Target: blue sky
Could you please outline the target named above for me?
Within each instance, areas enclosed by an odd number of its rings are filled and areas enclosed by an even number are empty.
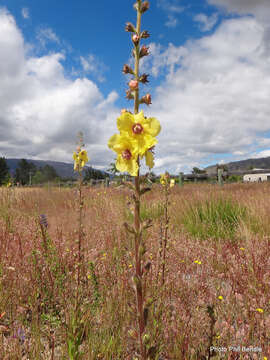
[[[160,120],[162,127],[156,151],[156,174],[168,170],[173,173],[190,170],[194,166],[201,166],[253,157],[270,156],[270,59],[270,29],[267,19],[270,14],[270,2],[266,0],[249,1],[235,0],[158,0],[150,2],[150,10],[143,15],[142,28],[149,31],[152,36],[144,42],[150,47],[151,54],[142,62],[141,71],[150,74],[150,84],[141,89],[152,94],[153,105],[143,109],[147,116],[155,116]],[[88,152],[94,167],[106,169],[115,156],[107,147],[107,139],[116,131],[116,120],[121,108],[132,108],[125,98],[128,79],[121,72],[123,64],[132,61],[130,35],[123,30],[127,21],[136,23],[136,13],[133,9],[133,1],[59,1],[0,0],[0,92],[0,156],[63,161],[69,162],[75,145],[77,131],[83,131]]]

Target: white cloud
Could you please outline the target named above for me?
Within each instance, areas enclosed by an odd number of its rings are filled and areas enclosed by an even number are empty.
[[[166,22],[165,23],[166,26],[169,27],[173,28],[177,26],[178,22],[179,22],[176,16],[176,15],[181,13],[183,12],[185,8],[184,7],[179,5],[179,0],[158,0],[157,2],[157,6],[163,9],[166,13],[168,18]]]
[[[23,18],[25,19],[29,19],[30,18],[29,9],[25,7],[23,8],[22,9],[21,13]]]
[[[214,14],[210,16],[208,16],[202,13],[195,15],[194,17],[194,21],[198,22],[200,30],[204,32],[210,31],[215,25],[216,24],[218,19],[218,15],[216,14]]]
[[[83,131],[84,137],[92,164],[107,167],[114,156],[107,147],[108,138],[115,130],[115,123],[111,120],[116,118],[119,112],[113,105],[118,95],[113,91],[105,99],[95,83],[85,78],[79,78],[72,80],[66,77],[64,69],[65,56],[60,53],[50,53],[43,56],[29,56],[22,34],[16,25],[14,18],[6,11],[2,9],[0,13],[0,103],[1,112],[0,117],[0,154],[10,157],[20,157],[66,161],[72,162],[72,154],[76,144],[76,136],[79,131]]]
[[[44,48],[48,42],[52,42],[55,43],[60,44],[60,40],[53,30],[50,28],[40,28],[37,33],[36,38],[37,36],[37,39]]]
[[[252,14],[261,19],[265,20],[269,19],[270,11],[270,1],[268,0],[207,0],[209,4],[214,5],[215,5],[222,8],[231,13],[236,13],[244,15],[251,14]]]
[[[263,158],[270,157],[270,149],[266,150],[265,150],[258,152],[251,157],[253,158]]]
[[[162,127],[157,148],[157,172],[165,168],[173,172],[189,167],[195,162],[200,163],[206,163],[214,154],[224,160],[223,154],[232,154],[232,160],[237,158],[241,153],[249,156],[255,151],[259,143],[267,143],[270,137],[266,135],[270,130],[270,53],[265,51],[265,28],[262,24],[251,17],[226,20],[222,23],[213,35],[207,36],[195,41],[190,41],[183,47],[176,47],[171,44],[165,49],[158,45],[152,43],[152,59],[148,58],[144,65],[153,75],[167,72],[166,79],[153,95],[153,104],[151,108],[151,115],[160,119]]]
[[[80,59],[81,64],[83,69],[83,73],[87,75],[89,74],[95,76],[99,82],[101,82],[105,81],[104,73],[107,69],[106,65],[100,60],[95,56],[93,54],[89,54],[89,55],[85,57],[81,56]]]

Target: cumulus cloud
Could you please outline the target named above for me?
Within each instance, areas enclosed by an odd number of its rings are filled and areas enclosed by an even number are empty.
[[[187,42],[184,47],[176,47],[170,44],[167,48],[163,48],[159,45],[153,45],[152,60],[149,56],[149,63],[145,62],[144,66],[151,71],[153,76],[163,72],[167,73],[165,80],[155,93],[151,110],[151,115],[155,115],[161,121],[162,131],[159,137],[160,141],[157,147],[157,170],[166,167],[173,172],[192,167],[196,163],[205,164],[210,162],[213,156],[223,158],[223,154],[232,154],[232,159],[242,159],[240,154],[251,155],[255,150],[259,143],[264,143],[269,148],[269,137],[266,133],[270,131],[270,105],[269,101],[270,93],[270,54],[265,51],[265,29],[262,24],[251,17],[225,20],[219,27],[215,33],[197,40]]]
[[[25,19],[29,19],[30,18],[29,9],[25,7],[23,8],[22,9],[21,13],[23,18]]]
[[[207,0],[209,4],[218,6],[218,7],[222,8],[231,13],[236,13],[244,15],[251,14],[256,16],[261,19],[267,20],[269,18],[270,12],[270,4],[269,0]]]
[[[114,108],[114,103],[117,97],[117,93],[113,91],[105,99],[95,83],[86,78],[79,78],[72,80],[66,77],[64,69],[65,57],[63,53],[50,53],[46,55],[37,57],[30,56],[27,52],[27,45],[11,14],[1,8],[0,13],[0,103],[1,112],[0,119],[0,153],[8,157],[27,157],[25,158],[56,160],[72,162],[72,154],[75,144],[77,131],[83,131],[88,150],[93,164],[105,167],[111,161],[112,155],[107,146],[107,138],[115,131],[112,119],[116,118],[118,111]]]
[[[199,23],[199,27],[202,32],[206,32],[209,31],[214,27],[218,20],[218,16],[216,13],[210,16],[206,16],[208,15],[201,13],[194,16],[194,21],[195,21]]]

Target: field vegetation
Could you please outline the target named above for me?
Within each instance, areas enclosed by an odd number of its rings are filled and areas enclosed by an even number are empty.
[[[134,283],[132,279],[134,272],[134,254],[132,234],[126,231],[123,223],[131,224],[133,220],[130,191],[127,187],[83,187],[82,234],[80,264],[78,260],[79,216],[79,198],[77,189],[52,188],[0,188],[0,360],[45,359],[104,359],[125,360],[138,358],[135,329],[136,317]],[[208,184],[191,184],[181,187],[175,186],[170,190],[168,211],[166,216],[164,189],[160,184],[154,184],[151,192],[144,195],[141,206],[141,220],[153,219],[152,226],[142,234],[148,250],[142,287],[147,285],[147,326],[144,338],[150,359],[221,359],[221,352],[209,350],[211,346],[217,348],[233,346],[258,347],[261,351],[223,352],[225,359],[269,359],[270,351],[270,183],[256,184],[229,184],[222,187]],[[166,228],[167,234],[164,284],[161,275],[164,262],[160,250]],[[80,269],[80,278],[78,282],[78,265]]]

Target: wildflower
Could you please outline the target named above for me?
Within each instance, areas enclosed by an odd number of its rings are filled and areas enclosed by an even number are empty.
[[[144,103],[144,104],[148,105],[152,104],[151,99],[151,95],[148,93],[140,99],[140,103]]]
[[[170,177],[169,173],[167,172],[163,174],[161,174],[160,179],[160,183],[164,186],[166,186],[168,184]]]
[[[150,33],[149,35],[148,31],[143,31],[140,36],[140,37],[145,39],[150,37]]]
[[[41,214],[40,216],[40,220],[39,221],[40,225],[45,226],[43,227],[48,228],[48,222],[45,214]]]
[[[133,265],[131,264],[129,264],[129,268],[132,268]]]
[[[144,1],[141,5],[140,11],[142,12],[140,13],[143,13],[147,11],[149,9],[150,5],[148,1]]]
[[[131,139],[136,142],[137,151],[139,155],[144,156],[145,152],[152,147],[157,143],[156,137],[159,133],[161,128],[158,120],[154,118],[145,118],[142,110],[140,113],[134,115],[129,113],[125,113],[120,116],[117,120],[117,125],[120,132],[125,134]]]
[[[240,250],[244,251],[245,249],[246,248],[240,247]]]
[[[130,80],[129,84],[128,84],[131,90],[133,91],[138,89],[138,86],[139,84],[137,80]]]
[[[143,83],[144,84],[150,82],[148,80],[149,74],[142,74],[139,79],[139,81]]]
[[[265,356],[264,355],[263,360],[267,360],[269,359]]]
[[[216,337],[216,339],[220,339],[221,336],[218,334],[214,337]]]
[[[125,64],[123,67],[122,72],[125,74],[133,74],[133,70],[132,69],[129,65]]]
[[[170,182],[170,187],[173,187],[175,184],[175,179],[171,179]]]
[[[125,31],[130,32],[136,32],[134,25],[132,23],[128,22],[127,24],[126,22]]]
[[[261,308],[256,308],[256,311],[260,313],[263,313],[265,311]]]
[[[121,172],[128,172],[131,176],[136,176],[138,172],[138,166],[137,159],[138,157],[137,150],[133,141],[125,135],[114,134],[108,142],[109,149],[110,148],[117,153],[116,168]],[[126,113],[122,115],[126,115]]]
[[[154,158],[153,154],[150,149],[147,151],[146,151],[145,155],[146,167],[147,165],[150,169],[154,167]]]
[[[202,264],[202,262],[198,260],[195,260],[194,263],[198,264]]]
[[[132,36],[132,40],[134,44],[134,45],[138,45],[140,38],[137,34],[135,34]]]
[[[223,300],[224,299],[223,296],[218,296],[219,301],[220,300]]]
[[[77,171],[81,171],[81,170],[85,165],[85,163],[89,161],[88,157],[87,152],[86,150],[81,150],[77,152],[75,152],[73,153],[74,165],[74,170]]]
[[[140,50],[139,57],[141,58],[145,56],[148,56],[149,54],[149,47],[147,47],[144,45],[143,45]]]

